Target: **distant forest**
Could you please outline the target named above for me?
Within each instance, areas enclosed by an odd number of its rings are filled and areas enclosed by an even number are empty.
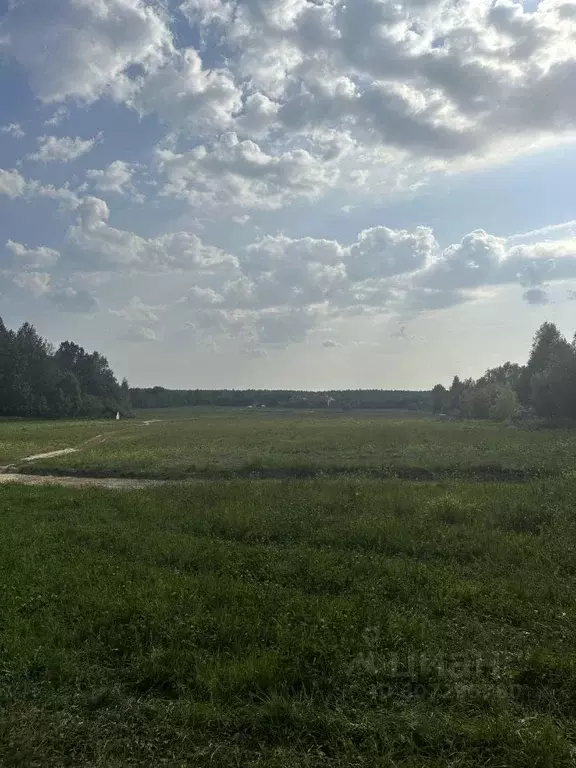
[[[97,352],[89,353],[73,342],[65,341],[55,350],[36,330],[30,323],[25,323],[16,331],[7,329],[0,317],[0,416],[56,418],[65,417],[83,417],[87,418],[110,417],[119,412],[125,416],[131,415],[130,396],[128,382],[118,383],[105,357]]]
[[[554,324],[546,322],[538,330],[534,337],[527,363],[523,365],[507,362],[496,368],[490,369],[478,380],[469,379],[463,380],[455,376],[449,389],[439,384],[432,390],[432,408],[434,412],[461,418],[507,421],[522,416],[535,417],[548,420],[576,420],[576,334],[571,343],[563,336]]]
[[[509,362],[489,370],[479,380],[454,378],[449,389],[440,383],[431,391],[356,390],[315,392],[284,390],[171,390],[158,386],[150,388],[130,388],[126,379],[119,383],[104,356],[97,352],[90,353],[71,341],[63,341],[56,350],[30,323],[25,323],[16,331],[7,329],[0,317],[0,417],[78,417],[89,418],[110,417],[119,412],[124,416],[132,416],[132,409],[211,406],[254,408],[325,409],[341,410],[364,409],[376,410],[431,411],[448,417],[505,421],[524,416],[553,420],[576,420],[576,335],[570,344],[553,323],[544,323],[535,335],[527,363],[523,365]]]
[[[132,407],[137,408],[161,408],[195,406],[258,407],[301,409],[318,409],[327,408],[344,410],[359,409],[393,409],[415,411],[430,411],[432,406],[431,392],[370,390],[331,391],[321,392],[278,390],[171,390],[157,386],[148,389],[134,388],[130,390]]]

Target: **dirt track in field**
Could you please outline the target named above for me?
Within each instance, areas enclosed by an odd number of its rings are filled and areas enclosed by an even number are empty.
[[[94,478],[39,475],[34,475],[3,472],[0,476],[0,485],[13,483],[31,486],[46,485],[54,485],[81,488],[97,487],[112,490],[132,490],[156,486],[165,485],[166,481],[149,480],[145,479],[140,480],[124,478]]]
[[[85,447],[94,442],[103,442],[113,435],[105,436],[101,434],[86,441],[77,447],[71,447],[28,456],[21,459],[15,463],[0,467],[0,484],[16,483],[27,485],[56,485],[72,487],[95,487],[113,489],[135,489],[164,484],[162,481],[143,479],[139,480],[126,478],[91,478],[83,477],[22,474],[16,471],[19,465],[36,461],[47,458],[52,458],[79,452]],[[159,423],[159,419],[140,422],[142,426]]]

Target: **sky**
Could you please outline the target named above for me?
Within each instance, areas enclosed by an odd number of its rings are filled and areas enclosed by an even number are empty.
[[[68,338],[106,355],[119,378],[126,375],[132,385],[188,388],[425,389],[458,375],[475,377],[506,360],[525,361],[536,328],[549,319],[571,338],[576,327],[576,0],[161,0],[0,0],[0,314],[10,328],[29,320],[54,344]]]

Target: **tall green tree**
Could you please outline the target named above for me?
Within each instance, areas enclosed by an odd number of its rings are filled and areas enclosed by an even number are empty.
[[[39,335],[34,326],[26,322],[16,331],[8,330],[0,318],[0,414],[7,416],[55,417],[68,416],[103,416],[115,414],[119,410],[127,416],[130,411],[129,388],[127,382],[119,385],[105,357],[97,352],[89,353],[73,342],[63,342],[55,353],[46,340]]]
[[[521,402],[525,406],[534,405],[533,397],[535,392],[532,382],[533,378],[541,379],[541,377],[558,356],[562,356],[571,347],[554,323],[546,322],[540,326],[534,337],[530,354],[527,364],[519,376],[516,389]]]
[[[432,391],[432,409],[434,414],[442,413],[446,410],[448,403],[448,393],[445,387],[441,384],[437,384]]]
[[[456,374],[453,379],[449,392],[448,401],[449,405],[449,409],[454,412],[458,411],[460,407],[460,399],[465,388],[463,383]]]

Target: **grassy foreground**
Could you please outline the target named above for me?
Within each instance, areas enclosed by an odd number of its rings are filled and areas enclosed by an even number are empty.
[[[576,764],[576,525],[573,482],[510,484],[418,484],[364,480],[205,483],[126,493],[7,486],[0,488],[0,766],[8,767],[233,766],[302,766],[553,767]]]
[[[61,423],[0,423],[0,450],[14,462],[24,455],[16,441],[22,436],[35,438],[45,451],[77,445],[82,440],[100,434],[107,439],[93,441],[75,453],[21,465],[22,471],[170,479],[194,477],[227,477],[257,473],[263,476],[303,476],[320,472],[339,474],[361,472],[382,476],[396,475],[409,479],[431,479],[451,477],[522,480],[575,470],[576,434],[573,430],[544,430],[536,432],[494,424],[465,422],[444,424],[430,417],[405,415],[395,413],[277,412],[271,411],[174,409],[155,412],[139,412],[136,420],[127,422]]]

